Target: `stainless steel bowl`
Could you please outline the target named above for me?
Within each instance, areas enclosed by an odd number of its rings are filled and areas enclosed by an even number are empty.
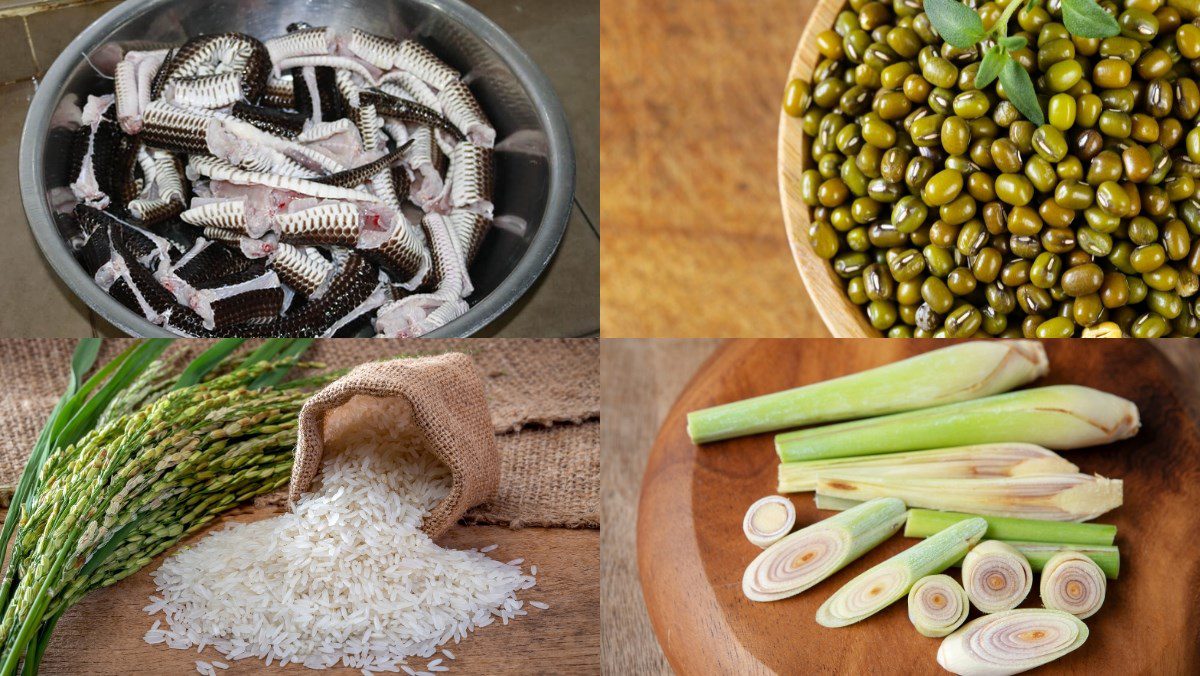
[[[495,203],[499,220],[510,227],[492,227],[470,272],[474,288],[469,311],[429,336],[465,336],[476,332],[507,309],[532,285],[554,255],[573,205],[575,163],[564,111],[547,78],[513,39],[481,13],[457,0],[128,0],[104,15],[75,38],[55,61],[38,87],[24,126],[20,156],[22,198],[31,229],[47,261],[68,286],[99,315],[129,334],[148,336],[173,335],[120,304],[98,287],[76,260],[56,222],[52,190],[68,185],[68,138],[60,123],[91,94],[111,92],[111,83],[97,74],[97,69],[109,74],[123,50],[178,44],[198,34],[239,31],[264,39],[284,33],[286,25],[293,22],[354,27],[385,35],[416,38],[462,73],[497,130]]]

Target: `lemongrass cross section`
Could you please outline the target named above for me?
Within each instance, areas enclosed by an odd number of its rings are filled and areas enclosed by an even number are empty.
[[[908,608],[910,620],[919,633],[928,637],[944,637],[959,627],[966,619],[970,606],[966,592],[961,585],[950,576],[943,574],[937,574],[924,577],[917,581],[909,592],[908,599]]]
[[[1098,611],[1103,604],[1106,594],[1106,577],[1098,564],[1084,554],[1073,551],[1064,551],[1056,554],[1049,559],[1043,570],[1040,585],[1040,596],[1045,607],[1067,612],[1081,619],[1086,619]]]
[[[990,540],[982,542],[966,554],[962,563],[963,585],[971,601],[982,613],[993,613],[1014,608],[1026,598],[1032,588],[1033,574],[1030,564],[1020,552],[1010,545],[1000,541]]]
[[[764,549],[785,536],[790,532],[796,521],[796,514],[794,506],[789,499],[773,494],[760,499],[751,505],[743,519],[743,532],[751,543]]]
[[[902,501],[890,497],[866,502],[789,535],[768,547],[753,560],[744,573],[742,585],[744,594],[753,601],[773,601],[796,595],[814,586],[896,533],[904,521],[906,508]]]

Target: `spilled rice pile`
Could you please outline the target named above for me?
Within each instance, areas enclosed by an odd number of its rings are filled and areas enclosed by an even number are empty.
[[[255,523],[233,524],[172,556],[153,575],[159,591],[145,611],[159,617],[144,637],[147,642],[180,649],[214,647],[226,661],[196,661],[198,672],[211,675],[234,660],[257,658],[269,664],[301,664],[313,670],[345,665],[365,672],[401,672],[413,675],[447,671],[454,652],[441,646],[461,641],[471,630],[528,613],[517,593],[535,586],[536,566],[523,573],[521,558],[504,564],[486,556],[495,546],[463,551],[441,548],[420,529],[423,517],[450,491],[450,471],[422,450],[418,439],[384,402],[367,418],[382,424],[346,430],[329,444],[320,482],[287,514]],[[545,608],[544,602],[528,601],[532,607]]]

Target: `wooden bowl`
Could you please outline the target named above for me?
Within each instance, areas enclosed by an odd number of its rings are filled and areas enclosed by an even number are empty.
[[[836,338],[880,337],[882,333],[870,324],[862,308],[850,301],[840,279],[833,270],[831,262],[818,256],[809,244],[808,233],[810,225],[809,208],[801,199],[799,189],[801,173],[810,166],[808,141],[803,133],[801,119],[788,116],[781,108],[778,145],[778,179],[786,231],[795,262],[811,299],[826,326]],[[843,0],[819,0],[801,36],[791,63],[787,81],[798,78],[809,81],[820,57],[814,41],[819,33],[832,27],[837,15],[848,4]]]

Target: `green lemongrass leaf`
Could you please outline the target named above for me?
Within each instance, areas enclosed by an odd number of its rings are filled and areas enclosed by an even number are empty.
[[[974,83],[976,87],[981,89],[995,81],[1003,67],[1011,58],[1005,50],[998,45],[994,45],[985,52],[976,75]]]
[[[987,34],[979,16],[975,11],[954,0],[925,0],[924,9],[937,33],[948,43],[961,49],[970,48],[982,40]]]
[[[1010,52],[1022,49],[1027,45],[1027,39],[1023,36],[1011,36],[1009,37],[1002,37],[998,39],[998,44],[1000,45],[1006,50]]]
[[[221,363],[245,341],[240,338],[226,338],[220,340],[189,363],[175,384],[173,389],[178,389],[194,385],[202,381],[204,377]]]
[[[1009,59],[1004,65],[999,74],[999,80],[1007,97],[1024,117],[1038,126],[1045,124],[1045,119],[1036,95],[1033,83],[1027,71],[1015,60]]]
[[[1119,33],[1119,27],[1115,18],[1103,9],[1093,0],[1062,0],[1061,4],[1064,25],[1072,35],[1085,38],[1103,38],[1115,36]]]

